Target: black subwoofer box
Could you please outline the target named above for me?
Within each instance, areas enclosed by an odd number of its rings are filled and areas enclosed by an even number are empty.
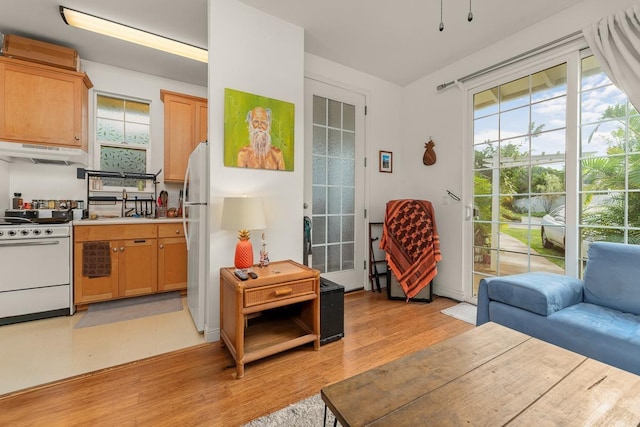
[[[344,335],[344,287],[321,277],[320,282],[320,327],[321,331],[320,344],[323,345],[341,339]]]
[[[402,287],[395,276],[389,268],[387,268],[387,293],[388,299],[395,300],[407,300],[406,296]],[[430,303],[433,299],[433,280],[426,286],[421,291],[409,300],[412,301]]]

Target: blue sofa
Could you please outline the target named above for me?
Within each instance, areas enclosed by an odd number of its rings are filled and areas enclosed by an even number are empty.
[[[583,280],[557,274],[532,272],[507,276],[482,279],[479,286],[477,313],[477,326],[491,321],[597,360],[640,375],[640,245],[631,245],[603,242],[593,242],[590,247]]]

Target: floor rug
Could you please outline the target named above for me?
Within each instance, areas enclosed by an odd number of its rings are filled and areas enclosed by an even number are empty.
[[[288,427],[292,426],[299,427],[314,427],[326,425],[327,426],[333,426],[335,418],[331,411],[327,409],[327,419],[324,425],[325,406],[319,393],[310,397],[290,405],[282,409],[252,421],[244,425],[244,427]],[[337,425],[342,426],[338,421]]]
[[[135,319],[160,314],[183,310],[182,300],[179,292],[170,292],[151,295],[143,296],[90,304],[87,311],[74,327],[77,328],[82,328]]]
[[[441,311],[444,314],[466,322],[471,324],[476,325],[476,316],[477,310],[476,306],[468,303],[463,302],[456,305]]]

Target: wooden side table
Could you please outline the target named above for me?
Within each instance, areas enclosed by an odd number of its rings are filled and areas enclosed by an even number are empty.
[[[220,306],[221,344],[227,346],[236,363],[236,379],[244,377],[244,364],[305,344],[313,342],[315,351],[320,348],[320,318],[319,311],[320,289],[320,272],[289,260],[270,263],[267,267],[254,266],[253,270],[259,277],[241,282],[234,274],[235,267],[220,268]]]

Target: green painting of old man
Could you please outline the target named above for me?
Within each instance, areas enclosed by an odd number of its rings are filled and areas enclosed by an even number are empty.
[[[224,154],[224,165],[232,167],[292,171],[294,164],[294,127],[295,111],[294,104],[227,88],[225,92]]]

